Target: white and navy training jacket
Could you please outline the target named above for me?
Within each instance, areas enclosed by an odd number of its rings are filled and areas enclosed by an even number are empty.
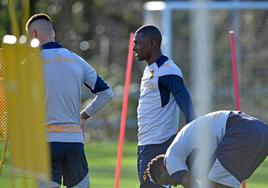
[[[179,109],[183,112],[187,123],[195,118],[192,102],[189,94],[183,82],[183,78],[181,70],[175,63],[166,56],[162,55],[153,64],[146,66],[143,75],[140,88],[140,96],[137,110],[138,118],[138,145],[159,144],[164,142],[177,132],[179,124]]]

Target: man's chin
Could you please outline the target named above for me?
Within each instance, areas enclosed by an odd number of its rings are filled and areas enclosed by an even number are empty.
[[[139,54],[135,54],[136,59],[139,61],[143,61],[144,59],[145,58],[141,58],[140,56],[137,55]]]
[[[144,61],[146,60],[143,58],[136,57],[139,62]]]

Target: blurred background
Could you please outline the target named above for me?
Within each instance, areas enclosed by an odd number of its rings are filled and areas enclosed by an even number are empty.
[[[144,24],[156,24],[163,33],[163,44],[162,49],[164,53],[173,59],[183,72],[185,84],[188,88],[198,115],[222,109],[235,110],[235,101],[232,76],[231,51],[228,31],[234,30],[236,38],[238,73],[240,92],[240,97],[241,110],[268,122],[268,68],[267,64],[268,54],[268,1],[221,1],[197,1],[201,2],[207,2],[207,6],[197,6],[194,1],[180,0],[168,0],[160,2],[153,2],[144,0],[30,0],[30,15],[41,12],[49,14],[53,22],[57,41],[65,47],[80,55],[89,62],[114,90],[114,100],[98,113],[87,121],[87,140],[90,144],[85,146],[92,174],[92,187],[112,187],[116,157],[117,143],[119,133],[125,74],[130,33],[135,31]],[[137,129],[136,110],[138,102],[140,82],[144,67],[146,66],[146,62],[139,62],[134,58],[130,91],[126,136],[127,141],[124,150],[122,176],[122,187],[138,187],[138,181],[136,173],[136,159]],[[0,0],[0,38],[2,39],[4,35],[12,33],[11,20],[8,10],[8,0]],[[267,161],[250,185],[255,188],[263,188],[267,186]],[[24,27],[22,23],[23,11],[23,0],[13,0],[21,32],[22,34]],[[85,86],[82,96],[83,107],[94,98]],[[6,181],[0,181],[0,187],[6,187]],[[9,153],[7,153],[7,165],[10,159]],[[8,176],[4,167],[4,177]],[[183,115],[180,122],[184,124]]]
[[[56,33],[56,40],[64,46],[85,58],[112,87],[115,94],[114,100],[99,113],[88,121],[89,138],[98,140],[117,139],[120,120],[128,46],[130,32],[134,32],[138,28],[145,23],[153,23],[159,26],[162,32],[164,30],[163,51],[166,52],[165,48],[169,49],[168,53],[182,70],[186,84],[189,89],[195,105],[199,105],[200,100],[209,101],[208,108],[197,113],[201,114],[220,109],[235,109],[232,75],[230,45],[228,31],[235,30],[237,41],[237,53],[241,100],[241,109],[268,122],[267,108],[268,104],[267,69],[268,49],[268,13],[266,9],[230,9],[226,6],[219,9],[212,9],[206,19],[208,37],[203,40],[211,45],[202,44],[198,47],[209,49],[209,59],[206,65],[209,71],[196,70],[199,61],[196,57],[196,44],[195,37],[200,38],[205,36],[193,23],[193,9],[187,8],[171,9],[171,41],[165,41],[165,20],[163,20],[163,8],[145,6],[146,0],[49,0],[45,1],[37,0],[30,0],[30,15],[40,12],[48,13],[53,20]],[[139,85],[145,63],[139,62],[135,58],[132,74],[126,138],[135,141],[137,128],[136,117],[136,110],[139,93]],[[1,0],[0,7],[0,38],[11,33],[11,22],[8,12],[8,0]],[[196,74],[201,74],[209,85],[207,96],[202,96],[196,88]],[[14,0],[19,21],[22,22],[22,1]],[[83,94],[83,103],[87,103],[86,99],[90,96],[90,92],[85,88]],[[173,1],[167,3],[179,2],[183,5],[189,1]]]

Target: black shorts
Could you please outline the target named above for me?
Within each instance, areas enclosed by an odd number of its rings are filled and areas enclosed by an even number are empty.
[[[80,143],[69,143],[51,142],[50,145],[51,152],[52,168],[52,180],[58,184],[61,185],[62,178],[63,176],[63,184],[68,187],[71,187],[76,185],[80,183],[88,174],[88,166],[85,155],[84,150],[84,144]]]
[[[146,170],[148,166],[148,164],[151,160],[152,159],[158,155],[163,154],[165,154],[167,149],[170,145],[174,139],[176,135],[175,135],[170,138],[170,139],[163,143],[159,144],[154,144],[138,146],[138,151],[137,156],[138,154],[137,163],[138,175],[140,183],[140,185],[147,184],[153,184],[147,175]],[[162,187],[160,186],[158,185],[158,187]]]
[[[224,168],[230,172],[235,178],[241,182],[251,176],[256,169],[265,159],[268,154],[268,126],[263,122],[259,120],[244,113],[241,112],[238,114],[231,113],[229,117],[227,123],[226,133],[218,147],[216,154],[218,159]]]

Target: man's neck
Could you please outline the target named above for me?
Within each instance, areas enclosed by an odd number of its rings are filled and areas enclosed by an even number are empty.
[[[154,63],[162,54],[161,50],[159,50],[154,53],[152,53],[151,57],[147,60],[147,64],[150,65]]]
[[[39,40],[40,44],[40,46],[41,46],[47,43],[51,42],[55,42],[55,41],[54,37],[52,40],[51,38],[49,39]]]

